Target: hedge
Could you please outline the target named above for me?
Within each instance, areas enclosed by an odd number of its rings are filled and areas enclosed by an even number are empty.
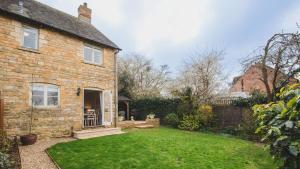
[[[162,121],[166,115],[170,113],[177,113],[177,108],[180,103],[180,99],[176,99],[156,98],[142,98],[144,99],[133,100],[130,105],[132,113],[133,111],[134,113],[135,119],[140,120],[145,120],[147,115],[151,113],[154,113],[156,117],[160,118]]]

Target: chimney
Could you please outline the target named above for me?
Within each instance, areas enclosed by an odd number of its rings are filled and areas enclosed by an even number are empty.
[[[85,4],[79,6],[78,11],[78,18],[82,21],[89,23],[91,23],[91,14],[92,10],[91,9],[87,7],[87,3],[83,3]]]

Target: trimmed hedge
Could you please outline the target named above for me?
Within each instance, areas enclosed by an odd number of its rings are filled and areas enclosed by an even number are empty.
[[[137,100],[133,100],[130,105],[132,111],[134,110],[135,114],[134,112],[135,119],[140,120],[145,120],[147,115],[151,113],[154,113],[156,117],[160,118],[162,123],[164,122],[163,120],[166,115],[170,113],[177,113],[178,107],[181,101],[179,100],[181,99],[172,99],[158,98],[154,97],[152,98],[145,98]]]

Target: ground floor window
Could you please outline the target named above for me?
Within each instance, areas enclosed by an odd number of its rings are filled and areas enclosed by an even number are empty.
[[[59,105],[59,99],[60,101],[59,94],[59,88],[58,86],[49,84],[33,83],[31,89],[31,104],[35,107],[55,107]]]

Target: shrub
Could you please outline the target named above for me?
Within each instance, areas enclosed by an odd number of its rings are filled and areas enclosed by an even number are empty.
[[[256,131],[263,136],[262,141],[268,142],[270,149],[270,153],[275,157],[284,159],[284,167],[289,169],[293,169],[300,168],[300,84],[295,84],[281,89],[279,94],[276,95],[280,100],[276,102],[272,102],[268,104],[260,105],[255,105],[253,108],[259,126]]]
[[[5,133],[6,132],[0,131],[0,168],[11,168],[13,167],[13,163],[10,158],[10,155],[9,154],[12,147],[12,143],[11,140],[8,139]]]
[[[263,104],[267,103],[268,100],[266,95],[262,93],[258,90],[254,90],[250,93],[250,97],[246,98],[240,98],[234,101],[233,104],[234,106],[245,107],[251,107],[255,105],[256,104]]]
[[[178,118],[177,114],[173,113],[169,113],[171,114],[166,115],[164,119],[165,123],[174,127],[177,127],[179,122],[179,118]]]
[[[135,119],[141,120],[145,120],[148,114],[153,113],[155,113],[156,117],[163,119],[168,114],[173,113],[177,113],[177,108],[180,103],[180,100],[178,99],[169,99],[157,97],[153,97],[149,98],[141,98],[137,100],[133,100],[130,104],[130,106],[131,110],[135,109],[136,110]]]
[[[12,147],[12,145],[11,140],[8,139],[5,133],[6,132],[0,131],[0,152],[5,153],[9,152],[9,151]]]
[[[10,155],[5,153],[0,152],[0,168],[7,169],[11,168],[13,167],[13,163],[10,159]]]
[[[212,110],[212,106],[205,104],[203,104],[199,106],[198,109],[197,115],[198,113],[199,115],[200,116],[202,125],[206,127],[212,127],[212,121],[214,117],[214,114]]]
[[[195,130],[200,128],[200,123],[201,121],[200,116],[194,115],[187,115],[185,116],[184,116],[182,120],[179,123],[178,127],[181,129],[186,130],[191,130],[189,131]]]

